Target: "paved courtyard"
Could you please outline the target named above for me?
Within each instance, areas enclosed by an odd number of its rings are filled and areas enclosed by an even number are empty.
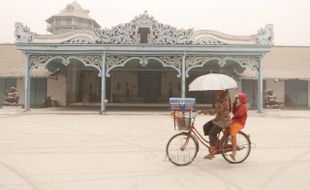
[[[78,113],[33,111],[29,113],[17,112],[6,113],[0,109],[0,190],[72,190],[133,189],[151,190],[166,189],[173,190],[192,189],[269,190],[279,189],[284,190],[298,189],[303,190],[309,189],[310,155],[310,111],[293,111],[267,110],[262,115],[250,110],[247,125],[244,131],[250,134],[252,142],[256,145],[249,157],[244,163],[235,165],[229,164],[219,155],[212,161],[200,159],[205,155],[206,151],[202,146],[198,155],[198,159],[189,166],[177,167],[168,162],[165,157],[165,147],[169,137],[178,132],[173,129],[172,120],[167,112],[138,112],[122,112],[114,111],[101,115],[91,112]],[[197,125],[201,126],[206,121],[212,118],[211,116],[200,116],[197,120]]]

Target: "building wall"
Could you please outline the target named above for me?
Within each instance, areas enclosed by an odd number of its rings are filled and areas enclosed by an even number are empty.
[[[277,99],[280,103],[284,103],[285,99],[285,81],[283,80],[277,81],[273,79],[269,79],[267,80],[266,81],[266,90],[270,89],[273,90],[274,95],[278,98]]]
[[[52,96],[52,99],[57,101],[59,107],[60,106],[66,106],[66,78],[62,75],[58,75],[57,77],[57,81],[56,79],[47,79],[47,96]]]

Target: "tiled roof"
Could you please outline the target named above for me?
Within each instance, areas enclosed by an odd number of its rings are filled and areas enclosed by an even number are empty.
[[[1,44],[0,47],[0,77],[20,77],[24,76],[24,61],[25,61],[23,53],[15,48],[17,47],[13,44]]]
[[[302,79],[310,79],[310,47],[300,46],[273,46],[270,52],[266,54],[262,61],[263,63],[263,70],[264,78],[268,78],[297,79],[297,78]]]
[[[24,71],[25,57],[22,51],[16,49],[16,45],[14,44],[0,44],[0,77],[13,77],[15,78],[24,77]],[[40,67],[38,69],[34,69],[32,73],[32,77],[46,77],[50,75],[50,73],[47,69]]]

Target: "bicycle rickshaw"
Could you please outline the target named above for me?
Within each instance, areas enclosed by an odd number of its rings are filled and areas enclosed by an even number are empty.
[[[202,112],[200,111],[192,112],[195,107],[195,98],[169,98],[170,110],[173,114],[174,122],[174,128],[181,131],[181,132],[171,137],[167,144],[166,149],[166,154],[169,160],[174,164],[178,166],[185,166],[193,162],[195,159],[199,150],[199,142],[208,149],[209,147],[209,141],[203,137],[195,127],[195,121],[196,117]],[[251,148],[251,142],[248,135],[240,131],[237,135],[237,150],[235,160],[232,159],[230,155],[232,151],[232,146],[231,137],[228,132],[222,131],[218,136],[215,154],[221,154],[224,159],[228,162],[234,164],[240,163],[246,160],[250,154]]]

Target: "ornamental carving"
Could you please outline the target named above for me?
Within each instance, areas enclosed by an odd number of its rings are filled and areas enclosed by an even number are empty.
[[[236,61],[244,68],[251,68],[249,69],[254,70],[258,71],[260,61],[259,57],[255,57],[243,56],[237,56],[235,57],[231,57]]]
[[[165,57],[160,57],[160,58],[165,64],[176,67],[177,68],[181,68],[182,61],[182,57],[178,56],[163,56]]]
[[[148,38],[148,44],[166,44],[164,45],[172,44],[191,44],[192,42],[193,29],[183,30],[185,29],[177,29],[169,25],[158,23],[154,18],[154,17],[149,15],[146,11],[143,15],[137,16],[129,23],[124,24],[120,24],[110,29],[105,29],[101,30],[99,29],[95,30],[96,35],[98,36],[97,43],[108,44],[136,44],[140,43],[140,39],[139,28],[149,29]]]
[[[106,62],[109,68],[110,67],[111,67],[123,64],[126,59],[127,61],[128,57],[124,56],[107,56],[107,60]]]
[[[74,38],[66,41],[63,43],[70,44],[93,44],[94,42],[94,40],[86,37],[76,37],[78,38]]]
[[[52,60],[55,59],[60,59],[62,64],[66,65],[70,64],[70,59],[78,59],[83,62],[83,63],[86,67],[89,66],[95,67],[97,68],[101,68],[102,63],[102,59],[101,56],[97,55],[93,55],[77,56],[69,56],[65,55],[61,56],[57,55],[58,56],[44,55],[30,55],[29,58],[29,68],[34,67],[32,66],[43,65],[47,63],[47,62]]]
[[[210,38],[205,38],[197,40],[197,42],[195,42],[195,44],[200,45],[222,45],[226,44],[222,42],[221,41]]]
[[[17,43],[26,43],[31,42],[36,34],[31,32],[30,33],[30,29],[29,27],[25,25],[25,26],[21,23],[20,22],[16,22],[15,25],[15,29],[14,34],[16,42]]]
[[[17,43],[58,43],[81,44],[145,44],[168,45],[221,45],[234,44],[232,45],[241,44],[256,44],[271,45],[273,44],[274,36],[273,25],[269,24],[259,30],[256,34],[244,36],[231,35],[212,30],[205,30],[181,29],[165,24],[160,23],[146,12],[136,17],[128,23],[118,25],[111,28],[88,30],[74,30],[64,33],[49,35],[40,35],[30,32],[30,28],[17,21],[15,25],[15,33],[14,33]]]
[[[29,67],[31,68],[33,66],[46,64],[45,63],[48,61],[52,58],[53,58],[53,56],[45,55],[33,55],[29,56]]]
[[[206,61],[210,58],[209,57],[193,56],[189,56],[191,57],[186,57],[186,62],[188,66],[192,66],[202,64],[206,62],[208,62]]]
[[[76,56],[84,62],[85,65],[86,63],[86,67],[88,65],[95,65],[100,68],[101,68],[102,63],[102,59],[101,56],[93,55],[91,56]]]
[[[271,24],[266,25],[263,29],[262,27],[258,32],[257,36],[256,37],[256,41],[258,44],[262,44],[271,45],[273,44],[274,36],[273,25]]]

